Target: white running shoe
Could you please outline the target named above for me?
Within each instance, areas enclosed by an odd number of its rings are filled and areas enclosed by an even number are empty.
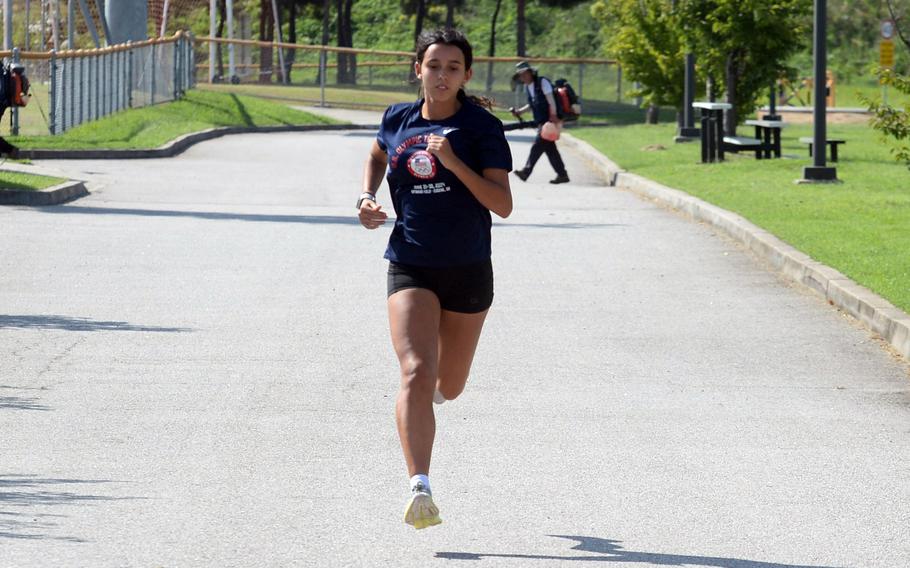
[[[415,527],[415,529],[421,529],[440,524],[442,521],[439,516],[439,510],[434,503],[429,489],[425,488],[423,483],[417,483],[412,490],[412,494],[407,504],[404,519],[406,523]]]
[[[435,390],[434,395],[433,402],[438,405],[442,404],[447,401],[447,400],[439,390],[437,390],[439,389]]]

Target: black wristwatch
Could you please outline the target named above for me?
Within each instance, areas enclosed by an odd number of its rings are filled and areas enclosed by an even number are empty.
[[[376,196],[373,194],[367,192],[363,192],[360,196],[356,204],[356,209],[360,210],[363,200],[369,200],[375,203],[376,201]]]

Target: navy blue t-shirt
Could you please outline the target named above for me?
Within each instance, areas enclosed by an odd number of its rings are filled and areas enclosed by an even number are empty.
[[[380,148],[388,154],[386,175],[397,219],[384,257],[392,261],[415,266],[436,267],[460,266],[483,261],[491,257],[491,216],[489,210],[479,202],[465,185],[434,156],[426,151],[428,135],[435,134],[447,137],[455,154],[471,169],[481,175],[485,168],[512,169],[512,159],[501,121],[483,108],[467,100],[455,114],[443,120],[428,120],[421,116],[422,99],[416,102],[392,105],[385,111],[377,138]]]

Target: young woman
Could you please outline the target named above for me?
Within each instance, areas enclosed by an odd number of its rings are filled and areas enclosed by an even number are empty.
[[[388,309],[392,342],[400,364],[401,380],[396,409],[398,431],[410,479],[411,492],[405,512],[405,522],[419,529],[441,523],[438,508],[434,505],[428,477],[435,432],[434,404],[456,398],[464,389],[486,315],[493,298],[493,275],[491,263],[491,211],[504,218],[512,212],[512,201],[508,175],[513,163],[500,121],[479,104],[483,101],[466,96],[463,86],[471,79],[472,47],[461,33],[448,29],[425,33],[418,40],[415,69],[425,97],[413,103],[391,105],[386,111],[364,170],[363,191],[357,203],[360,221],[368,230],[380,227],[388,217],[375,198],[384,174],[387,178],[396,217],[385,256],[390,262],[388,273]]]

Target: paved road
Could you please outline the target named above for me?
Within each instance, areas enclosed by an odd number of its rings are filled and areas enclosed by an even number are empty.
[[[407,482],[392,420],[397,368],[387,336],[382,253],[387,232],[365,232],[354,221],[352,207],[369,138],[363,133],[234,136],[206,143],[173,160],[46,163],[92,181],[93,195],[65,207],[0,208],[0,566],[552,566],[565,565],[741,567],[896,567],[910,564],[910,386],[906,368],[865,332],[815,297],[790,288],[725,239],[626,193],[605,187],[570,156],[571,185],[553,188],[545,164],[527,184],[515,183],[516,213],[493,229],[498,292],[465,396],[439,409],[439,436],[432,477],[445,524],[419,533],[400,523]],[[528,154],[527,138],[515,137],[512,149],[519,160]]]

